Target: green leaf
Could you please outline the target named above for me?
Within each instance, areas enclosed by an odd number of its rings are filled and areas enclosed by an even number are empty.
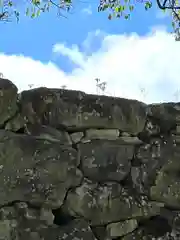
[[[35,12],[34,11],[31,15],[31,18],[35,18],[36,14],[35,16]]]
[[[130,18],[130,14],[128,14],[123,17],[127,20]]]
[[[39,9],[36,14],[37,17],[39,17],[41,13],[41,10]]]
[[[49,2],[47,4],[49,7],[52,6],[52,2],[47,1]]]
[[[64,0],[65,4],[72,4],[72,1],[70,0]]]
[[[27,8],[26,11],[26,16],[29,16],[29,8]]]
[[[115,12],[119,13],[125,10],[126,7],[123,5],[121,5],[115,8]]]
[[[8,4],[9,7],[12,7],[13,6],[13,2],[11,1],[9,1]]]
[[[129,8],[130,11],[133,11],[134,10],[134,6],[132,5],[130,5]]]
[[[40,5],[41,3],[41,1],[39,0],[32,0],[32,3],[35,5]]]
[[[106,11],[104,10],[108,9],[109,5],[107,4],[105,4],[102,9],[102,11]]]
[[[152,7],[152,3],[148,1],[148,2],[145,3],[145,10],[147,10],[151,8]]]
[[[126,8],[126,7],[124,4],[123,6],[121,6],[123,12]]]
[[[115,10],[115,12],[120,12],[120,8],[118,7],[116,7]]]

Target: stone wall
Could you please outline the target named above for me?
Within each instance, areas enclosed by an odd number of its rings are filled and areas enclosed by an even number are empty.
[[[0,240],[108,240],[112,239],[133,240],[170,240],[180,239],[180,103],[169,103],[149,105],[134,100],[92,95],[77,91],[41,88],[28,90],[18,94],[17,88],[10,80],[0,79]]]

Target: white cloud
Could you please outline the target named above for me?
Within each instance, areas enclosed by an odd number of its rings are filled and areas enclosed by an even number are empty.
[[[173,101],[177,100],[174,95],[180,87],[180,73],[179,69],[180,43],[175,41],[172,36],[159,27],[158,30],[154,30],[146,36],[141,37],[134,33],[130,35],[111,35],[105,34],[102,39],[101,46],[98,50],[89,54],[80,51],[79,47],[75,45],[68,47],[60,42],[53,47],[53,51],[57,54],[65,56],[74,63],[74,68],[70,73],[66,73],[52,62],[45,64],[27,57],[21,56],[8,56],[4,54],[0,54],[0,72],[3,72],[5,76],[14,82],[20,90],[27,89],[29,84],[34,84],[35,87],[42,86],[58,88],[66,84],[68,88],[80,90],[90,93],[97,93],[95,78],[100,78],[101,81],[107,82],[107,88],[105,92],[106,95],[112,95],[116,96],[136,99],[147,102]]]
[[[101,42],[102,42],[104,38],[105,38],[107,34],[99,29],[98,29],[93,32],[89,32],[86,39],[83,41],[82,45],[85,49],[86,53],[87,52],[91,51],[92,45],[94,43],[98,44],[96,43],[100,41]]]
[[[78,46],[77,45],[73,45],[73,46],[69,48],[64,45],[66,44],[59,43],[55,45],[54,45],[52,50],[53,50],[54,53],[61,53],[61,55],[68,57],[73,63],[81,67],[83,67],[86,63],[86,56],[82,54],[79,50]]]
[[[65,83],[67,81],[65,73],[56,67],[53,63],[49,62],[48,64],[44,64],[39,61],[36,61],[31,58],[27,57],[25,57],[22,55],[13,55],[9,56],[4,54],[0,54],[0,71],[3,73],[4,77],[9,79],[15,84],[16,84],[20,92],[21,91],[27,89],[29,89],[29,84],[32,84],[37,87],[44,86],[52,87],[54,86],[59,87],[64,84],[63,79]]]
[[[82,13],[86,14],[87,15],[92,15],[92,8],[90,4],[87,8],[82,9]]]

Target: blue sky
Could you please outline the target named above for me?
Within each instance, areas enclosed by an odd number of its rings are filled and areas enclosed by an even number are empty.
[[[43,14],[38,18],[32,20],[22,14],[19,23],[14,22],[0,23],[1,36],[0,41],[0,71],[17,85],[20,90],[28,89],[30,83],[34,86],[60,87],[64,85],[68,88],[80,90],[87,92],[96,93],[97,89],[94,79],[97,77],[106,82],[107,86],[104,94],[137,99],[148,102],[154,102],[176,100],[174,94],[180,86],[178,78],[180,43],[174,41],[169,33],[171,30],[171,18],[162,14],[155,4],[149,11],[145,11],[142,3],[137,3],[133,12],[130,20],[116,19],[110,21],[107,17],[109,12],[97,13],[98,1],[76,0],[74,3],[74,8],[70,14],[65,14],[67,18],[57,16],[55,8],[48,13]],[[170,61],[175,58],[178,64],[170,67]],[[24,6],[19,6],[20,11],[24,11]]]

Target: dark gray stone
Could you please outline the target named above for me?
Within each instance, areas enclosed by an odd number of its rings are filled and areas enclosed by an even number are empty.
[[[91,95],[78,91],[42,88],[38,88],[22,92],[21,95],[22,114],[27,117],[28,121],[31,123],[40,123],[44,125],[49,125],[57,128],[61,126],[67,127],[68,129],[97,128],[118,129],[135,134],[136,134],[142,131],[144,127],[146,119],[146,105],[135,100],[131,100],[120,98],[108,98],[104,96]]]
[[[18,200],[23,201],[27,201],[32,204],[39,205],[47,205],[52,208],[56,208],[61,206],[67,191],[70,187],[76,186],[80,183],[82,176],[80,171],[76,168],[78,164],[76,150],[69,147],[61,146],[57,143],[53,142],[47,142],[43,140],[36,139],[35,137],[15,134],[1,130],[0,135],[0,206]]]
[[[124,179],[130,171],[131,161],[133,157],[134,151],[134,146],[125,142],[121,140],[114,140],[116,141],[108,140],[94,140],[87,143],[80,143],[78,146],[79,151],[79,155],[81,162],[81,168],[83,172],[84,176],[88,177],[90,179],[95,180],[99,182],[106,181],[120,181]]]

